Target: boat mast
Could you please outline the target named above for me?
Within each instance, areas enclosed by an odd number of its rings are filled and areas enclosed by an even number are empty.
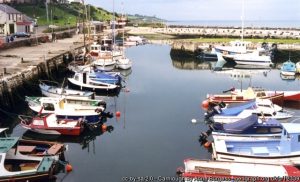
[[[113,42],[113,51],[115,48],[115,15],[114,4],[114,0],[113,1],[113,20],[112,21],[113,25],[112,30],[113,40],[112,44]]]
[[[244,33],[244,0],[242,2],[242,14],[241,18],[242,22],[242,33],[241,38],[243,42],[244,35],[243,37]]]

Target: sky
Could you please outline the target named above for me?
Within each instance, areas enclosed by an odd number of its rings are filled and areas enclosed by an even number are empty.
[[[113,9],[118,13],[133,14],[137,14],[151,16],[155,16],[169,21],[175,20],[180,21],[185,20],[241,20],[243,5],[243,0],[85,0],[85,4],[91,4],[95,6],[103,8],[109,11],[113,11]],[[245,0],[244,9],[244,20],[293,20],[291,21],[300,20],[300,0]]]

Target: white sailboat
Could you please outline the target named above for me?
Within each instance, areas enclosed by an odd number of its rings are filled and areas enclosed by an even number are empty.
[[[124,38],[125,34],[124,36],[125,26],[124,24],[123,31],[123,41],[122,52],[122,56],[116,59],[116,67],[119,69],[126,70],[131,68],[132,66],[132,62],[129,58],[125,57],[125,53]],[[126,16],[122,15],[122,18]],[[122,4],[123,6],[123,1]]]

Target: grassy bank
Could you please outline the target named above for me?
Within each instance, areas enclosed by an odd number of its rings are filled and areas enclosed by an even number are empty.
[[[38,25],[48,25],[50,24],[58,26],[75,26],[77,22],[81,22],[86,17],[85,13],[85,8],[82,4],[78,3],[64,4],[51,4],[53,3],[48,4],[48,20],[47,17],[46,6],[42,3],[34,5],[25,4],[19,5],[13,5],[14,8],[32,18],[37,20]],[[86,8],[91,20],[103,21],[107,21],[111,19],[112,15],[111,13],[103,9],[92,6],[88,6]]]

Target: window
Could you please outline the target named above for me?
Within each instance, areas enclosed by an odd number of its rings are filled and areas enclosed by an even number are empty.
[[[272,128],[270,129],[271,133],[278,133],[282,131],[282,129],[280,128]]]
[[[268,129],[266,128],[258,128],[256,131],[256,133],[259,133],[257,134],[262,133],[268,133]]]
[[[51,103],[43,103],[44,110],[50,111],[54,111],[55,109],[53,104]]]

